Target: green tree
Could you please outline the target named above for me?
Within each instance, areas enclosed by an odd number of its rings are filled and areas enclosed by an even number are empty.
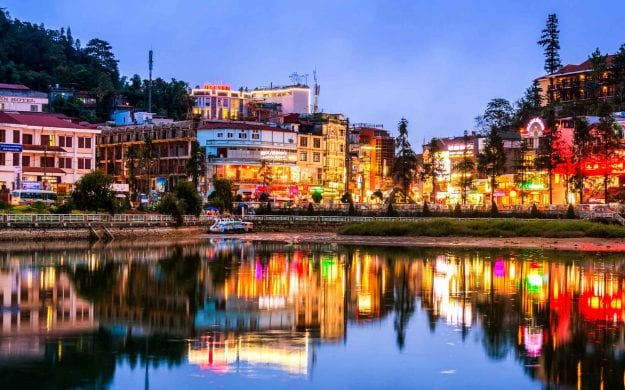
[[[193,182],[187,181],[179,181],[174,188],[173,192],[181,203],[182,203],[181,208],[184,214],[189,215],[193,215],[197,216],[201,213],[202,209],[202,200]]]
[[[562,162],[560,138],[560,133],[557,126],[553,104],[550,104],[546,107],[544,115],[546,128],[544,134],[540,139],[535,163],[535,167],[546,171],[549,190],[549,204],[553,204],[553,173],[556,167]]]
[[[261,166],[259,167],[258,176],[261,181],[261,183],[265,186],[269,187],[271,183],[273,180],[272,167],[268,166],[265,160],[261,161]]]
[[[534,171],[535,166],[533,157],[529,153],[529,147],[527,139],[522,139],[520,145],[519,149],[515,157],[515,171],[516,169],[515,181],[517,186],[520,190],[521,200],[521,204],[525,205],[525,198],[527,194],[526,190],[531,172]]]
[[[544,68],[547,74],[553,74],[562,67],[559,52],[560,48],[559,37],[559,22],[556,14],[549,14],[547,19],[546,26],[542,31],[541,38],[537,43],[543,47],[545,60]]]
[[[158,156],[158,152],[150,136],[146,132],[144,135],[144,140],[139,153],[139,169],[142,179],[145,183],[141,186],[143,191],[146,192],[151,189],[151,182]]]
[[[188,159],[185,167],[187,176],[191,179],[193,183],[196,187],[199,185],[199,181],[202,174],[202,164],[204,160],[204,150],[200,147],[199,142],[195,140],[191,144],[190,158]]]
[[[596,158],[601,163],[603,180],[602,181],[604,193],[604,202],[608,204],[609,200],[608,190],[610,179],[611,167],[614,156],[619,143],[617,135],[614,128],[614,119],[611,114],[612,110],[608,102],[603,102],[599,108],[599,112],[600,118],[593,135],[593,153]]]
[[[432,201],[436,199],[437,189],[438,189],[437,184],[438,178],[444,174],[444,170],[442,164],[442,159],[440,153],[441,150],[439,138],[432,138],[429,143],[424,146],[423,161],[423,165],[421,170],[419,173],[420,178],[424,183],[431,180],[432,190],[430,197]]]
[[[614,55],[612,63],[612,69],[615,91],[614,104],[615,102],[615,109],[618,111],[625,111],[625,44],[622,44],[616,54]]]
[[[208,202],[218,207],[223,211],[232,211],[234,198],[232,187],[232,181],[223,178],[219,178],[215,176],[213,179],[213,184],[214,190],[208,197]]]
[[[78,209],[89,211],[92,210],[96,212],[101,209],[113,212],[114,200],[114,195],[110,188],[113,181],[112,177],[99,171],[95,171],[86,174],[76,183],[75,188],[72,194],[72,198]]]
[[[529,88],[526,89],[523,97],[518,100],[515,104],[515,108],[512,123],[515,128],[521,128],[525,126],[531,118],[541,115],[542,111],[542,103],[541,90],[536,79]]]
[[[503,140],[500,134],[500,130],[496,127],[492,125],[490,132],[487,134],[486,141],[483,151],[478,156],[478,170],[489,177],[491,189],[491,202],[494,206],[495,202],[494,196],[492,195],[497,187],[497,178],[503,173],[505,168],[506,158],[504,147]]]
[[[399,134],[395,141],[395,148],[396,152],[395,159],[392,169],[392,175],[393,179],[401,188],[404,200],[404,201],[408,201],[410,198],[409,192],[412,181],[416,174],[417,162],[417,158],[416,154],[412,149],[411,145],[408,139],[408,122],[404,117],[399,121],[398,130]]]
[[[457,184],[461,190],[461,196],[462,204],[466,205],[468,194],[473,185],[475,178],[474,174],[475,172],[475,161],[472,154],[469,150],[469,139],[468,132],[465,130],[463,137],[463,141],[464,147],[462,156],[452,167],[452,172],[457,173],[458,175]]]
[[[573,149],[572,147],[572,160],[574,172],[570,179],[572,186],[579,194],[579,203],[583,204],[584,183],[585,175],[583,171],[583,160],[587,158],[591,155],[591,143],[592,139],[590,133],[588,124],[585,117],[574,117]]]
[[[585,86],[587,98],[588,98],[587,111],[597,115],[601,115],[599,112],[600,100],[603,94],[602,87],[608,82],[604,77],[608,69],[607,56],[602,54],[599,48],[596,48],[589,57],[591,64],[592,70],[586,82]]]
[[[511,125],[514,117],[515,112],[512,106],[508,100],[501,98],[494,98],[488,102],[484,114],[476,118],[476,124],[478,129],[484,134],[490,133],[491,129],[494,127],[500,131],[505,127]]]
[[[139,153],[138,148],[135,144],[131,144],[126,151],[126,167],[128,174],[128,182],[130,189],[131,194],[136,194],[137,188],[137,162],[139,157]]]

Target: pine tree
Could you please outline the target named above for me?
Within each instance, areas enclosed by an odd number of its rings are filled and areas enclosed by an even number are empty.
[[[503,173],[506,161],[506,157],[503,143],[503,139],[500,134],[500,130],[496,127],[492,125],[491,130],[487,136],[483,152],[478,155],[478,170],[489,177],[491,188],[491,193],[492,195],[497,187],[497,177]],[[495,204],[494,198],[491,194],[491,199],[492,204]]]
[[[559,52],[560,48],[559,37],[559,22],[556,14],[549,14],[547,19],[546,26],[542,31],[541,37],[538,44],[544,48],[545,63],[544,68],[548,74],[553,74],[562,67]]]
[[[416,152],[414,152],[408,139],[408,122],[404,117],[399,121],[398,130],[399,134],[395,141],[395,146],[396,152],[395,161],[392,168],[392,176],[394,180],[401,188],[404,201],[409,201],[410,197],[409,193],[411,184],[416,174],[417,162]]]
[[[621,111],[625,110],[625,44],[622,44],[613,58],[612,71],[614,80],[615,92],[615,108],[617,111]]]
[[[544,68],[547,74],[552,74],[559,70],[562,66],[559,54],[560,47],[559,38],[559,23],[556,14],[549,14],[547,19],[546,26],[542,31],[541,38],[537,43],[543,47],[545,59]],[[553,101],[553,85],[550,85],[548,96],[549,102]]]

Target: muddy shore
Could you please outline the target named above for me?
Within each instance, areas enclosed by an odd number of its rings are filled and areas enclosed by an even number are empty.
[[[229,235],[202,235],[202,237],[223,238],[237,238],[245,240],[258,241],[284,242],[292,244],[315,243],[368,246],[421,247],[478,248],[507,248],[511,249],[532,248],[550,250],[581,251],[596,252],[625,252],[625,239],[611,239],[587,237],[583,238],[538,238],[528,237],[506,238],[458,237],[399,237],[345,236],[334,233],[256,233]]]

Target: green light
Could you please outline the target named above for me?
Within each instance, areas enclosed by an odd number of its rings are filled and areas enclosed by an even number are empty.
[[[317,186],[313,188],[312,192],[315,193],[319,194],[323,194],[324,192],[323,188],[319,186]]]

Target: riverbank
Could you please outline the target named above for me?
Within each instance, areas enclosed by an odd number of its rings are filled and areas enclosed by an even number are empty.
[[[590,237],[574,238],[558,238],[524,237],[502,238],[466,237],[408,237],[386,236],[382,237],[360,236],[347,236],[334,233],[306,233],[254,233],[231,235],[202,235],[201,238],[234,238],[252,241],[283,242],[289,245],[318,243],[344,245],[392,247],[430,247],[453,248],[472,248],[479,249],[490,248],[513,249],[534,249],[593,252],[625,252],[625,238],[594,238]]]
[[[103,238],[107,240],[115,240],[120,239],[124,240],[145,239],[162,239],[182,237],[197,236],[206,232],[207,228],[204,226],[163,227],[163,226],[126,226],[120,227],[110,226],[105,229],[101,227],[88,228],[82,227],[51,228],[13,227],[0,229],[0,242],[41,241],[56,241],[97,240]]]

